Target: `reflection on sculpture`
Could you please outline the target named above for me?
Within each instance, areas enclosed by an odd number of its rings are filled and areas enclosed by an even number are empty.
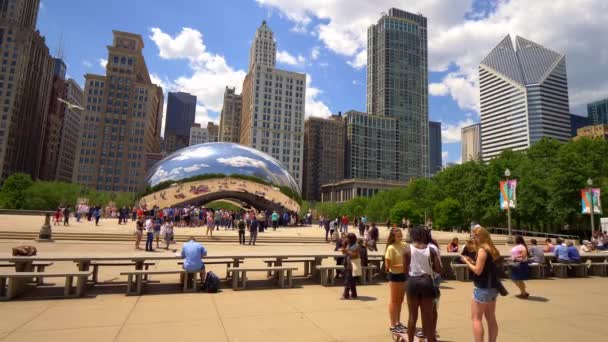
[[[188,202],[207,202],[211,199],[226,198],[236,198],[248,203],[255,207],[264,207],[268,209],[281,208],[292,210],[299,209],[300,191],[296,182],[282,165],[269,155],[251,148],[232,143],[208,143],[188,147],[177,151],[157,163],[147,174],[147,190],[142,202],[148,205],[175,205]]]

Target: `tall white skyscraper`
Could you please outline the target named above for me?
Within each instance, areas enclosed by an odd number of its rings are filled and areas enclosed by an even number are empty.
[[[270,29],[264,21],[258,29],[250,51],[250,69],[243,83],[242,98],[242,107],[240,131],[240,143],[254,148],[269,154],[282,163],[301,187],[302,183],[305,98],[306,75],[274,68],[276,56],[276,45]]]
[[[505,149],[524,150],[543,137],[553,138],[562,141],[568,141],[570,137],[570,117],[565,56],[519,36],[515,37],[515,48],[508,34],[479,65],[481,118],[482,159],[486,161],[495,157]]]

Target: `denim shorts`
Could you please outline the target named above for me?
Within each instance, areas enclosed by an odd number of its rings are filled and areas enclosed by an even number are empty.
[[[498,291],[496,289],[492,288],[479,288],[475,287],[473,293],[473,299],[476,301],[480,303],[490,303],[496,301],[498,295]]]

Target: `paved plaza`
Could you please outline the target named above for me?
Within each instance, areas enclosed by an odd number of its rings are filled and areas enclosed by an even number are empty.
[[[387,304],[389,292],[387,282],[380,281],[373,285],[359,286],[359,300],[340,301],[342,286],[323,287],[309,279],[295,277],[295,289],[278,289],[267,281],[264,274],[251,274],[251,288],[234,292],[227,283],[222,283],[222,292],[215,294],[200,293],[186,294],[180,292],[176,275],[154,276],[146,294],[138,297],[125,297],[125,279],[118,274],[125,268],[102,267],[100,271],[100,285],[88,289],[83,299],[60,299],[62,279],[47,279],[51,284],[27,293],[15,301],[0,303],[0,341],[26,341],[33,340],[56,341],[219,341],[242,342],[253,341],[389,341]],[[583,279],[550,279],[528,281],[528,287],[532,297],[528,300],[516,299],[516,287],[509,281],[504,281],[511,295],[499,298],[497,311],[500,327],[500,341],[566,341],[576,340],[597,341],[605,339],[604,325],[608,318],[607,278],[590,277]],[[472,286],[470,282],[447,281],[443,285],[438,330],[442,341],[471,341],[470,305]],[[133,253],[132,242],[59,241],[52,243],[36,243],[32,241],[0,240],[0,253],[8,255],[11,247],[25,243],[35,245],[41,254],[73,254],[100,253],[116,255]],[[285,244],[271,243],[254,246],[241,246],[235,243],[206,243],[209,253],[318,252],[334,250],[331,244]],[[39,229],[40,217],[22,221],[6,220],[4,216],[0,222],[0,230]],[[132,230],[132,225],[118,227],[102,220],[102,227],[95,228],[89,223],[59,230]],[[321,234],[321,229],[316,228],[283,229],[268,234],[288,234],[296,237],[300,234]],[[74,270],[74,263],[58,262],[51,267],[56,270]],[[175,261],[161,261],[152,268],[163,269],[175,267]],[[224,276],[225,267],[211,264],[208,268]],[[407,322],[407,310],[404,306],[401,320]],[[246,260],[246,264],[261,264],[260,260]],[[160,250],[154,253],[174,253]],[[179,251],[180,244],[173,247]]]

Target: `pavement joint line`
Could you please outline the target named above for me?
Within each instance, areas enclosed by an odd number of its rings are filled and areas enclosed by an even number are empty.
[[[137,299],[133,305],[125,319],[120,326],[113,340],[113,341],[117,341],[126,324],[133,313],[141,298],[141,295],[137,297]]]
[[[44,313],[49,310],[52,306],[53,305],[49,305],[45,308],[39,313],[30,319],[26,321],[9,332],[3,337],[0,340],[4,340],[6,339],[15,332],[21,328],[39,317]]]
[[[223,319],[219,311],[219,309],[216,300],[216,296],[212,296],[212,301],[217,314],[219,320],[225,335],[226,341],[230,341],[226,328],[224,324]]]

